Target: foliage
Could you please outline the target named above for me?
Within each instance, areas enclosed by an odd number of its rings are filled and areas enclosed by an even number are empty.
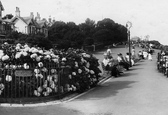
[[[52,48],[52,44],[51,41],[44,37],[44,35],[40,34],[36,34],[38,35],[32,35],[28,37],[27,36],[26,43],[27,43],[33,46],[35,45],[39,47],[46,48],[44,49],[48,49]]]
[[[96,26],[95,21],[92,20],[88,18],[84,21],[86,22],[84,23],[79,24],[80,31],[84,34],[85,34],[86,37],[92,37],[93,34],[95,30],[95,24]]]
[[[160,45],[160,42],[155,40],[151,40],[153,41],[149,41],[147,42],[155,45]]]
[[[94,39],[89,37],[85,39],[84,44],[84,45],[88,46],[86,45],[93,45],[94,43]]]
[[[7,14],[3,17],[1,18],[4,19],[12,19],[13,17],[13,15],[11,14]]]
[[[53,26],[50,28],[49,29],[49,34],[48,38],[55,44],[57,44],[57,46],[62,46],[62,48],[65,47],[65,49],[69,47],[73,47],[80,48],[80,47],[85,45],[100,44],[100,43],[104,45],[104,46],[107,45],[120,42],[127,41],[127,30],[124,26],[114,22],[114,21],[108,18],[106,18],[96,23],[92,20],[88,18],[87,18],[84,23],[77,25],[73,22],[69,22],[67,23],[60,21],[55,22]]]
[[[123,25],[116,23],[112,20],[110,18],[106,18],[95,23],[95,21],[88,18],[87,18],[84,23],[77,25],[73,22],[68,22],[66,23],[62,21],[56,21],[52,26],[48,28],[48,37],[46,38],[41,34],[35,34],[27,35],[19,33],[17,31],[10,33],[6,36],[7,39],[11,39],[15,40],[16,43],[28,43],[32,45],[36,45],[42,47],[44,47],[48,49],[52,47],[51,43],[57,46],[57,48],[66,49],[68,49],[70,47],[76,48],[80,48],[84,46],[84,45],[103,44],[104,46],[114,44],[112,43],[117,43],[127,41],[127,29]]]
[[[4,74],[0,78],[0,98],[17,98],[39,97],[54,96],[59,94],[63,94],[69,92],[84,91],[94,86],[99,82],[100,72],[98,60],[93,55],[89,54],[84,51],[80,49],[76,49],[70,48],[67,50],[59,50],[55,49],[45,50],[39,47],[31,47],[25,43],[25,45],[17,44],[18,45],[3,44],[1,51],[0,49],[1,72]],[[25,79],[25,70],[29,70],[29,74]],[[23,71],[24,75],[22,75],[23,73],[15,74],[19,71]]]

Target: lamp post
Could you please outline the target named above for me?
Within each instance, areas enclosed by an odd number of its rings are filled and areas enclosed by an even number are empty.
[[[128,41],[129,45],[129,61],[130,67],[132,65],[131,62],[131,49],[130,36],[130,29],[132,26],[132,24],[129,20],[126,24],[127,32]]]

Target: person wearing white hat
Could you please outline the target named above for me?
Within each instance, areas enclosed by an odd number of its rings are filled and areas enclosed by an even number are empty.
[[[113,58],[112,57],[110,58],[109,59],[107,53],[104,53],[104,58],[102,62],[102,67],[104,70],[111,71],[111,75],[115,77],[119,76],[120,73],[119,72],[117,69],[115,64],[113,64]]]

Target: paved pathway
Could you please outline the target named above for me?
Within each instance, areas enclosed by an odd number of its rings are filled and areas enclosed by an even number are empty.
[[[156,55],[153,55],[153,61],[146,60],[139,62],[133,67],[132,67],[130,71],[125,72],[121,77],[117,78],[110,78],[104,83],[100,85],[92,90],[77,98],[69,102],[59,104],[37,107],[32,107],[12,108],[0,107],[0,115],[57,115],[168,115],[168,79],[162,74],[157,71],[156,66]],[[116,52],[120,52],[124,51],[122,47],[121,49],[113,49],[114,55]],[[101,55],[104,52],[99,52]]]

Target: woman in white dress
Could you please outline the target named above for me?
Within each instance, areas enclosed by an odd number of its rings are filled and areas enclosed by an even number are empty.
[[[152,61],[152,57],[151,53],[148,53],[148,60]]]

